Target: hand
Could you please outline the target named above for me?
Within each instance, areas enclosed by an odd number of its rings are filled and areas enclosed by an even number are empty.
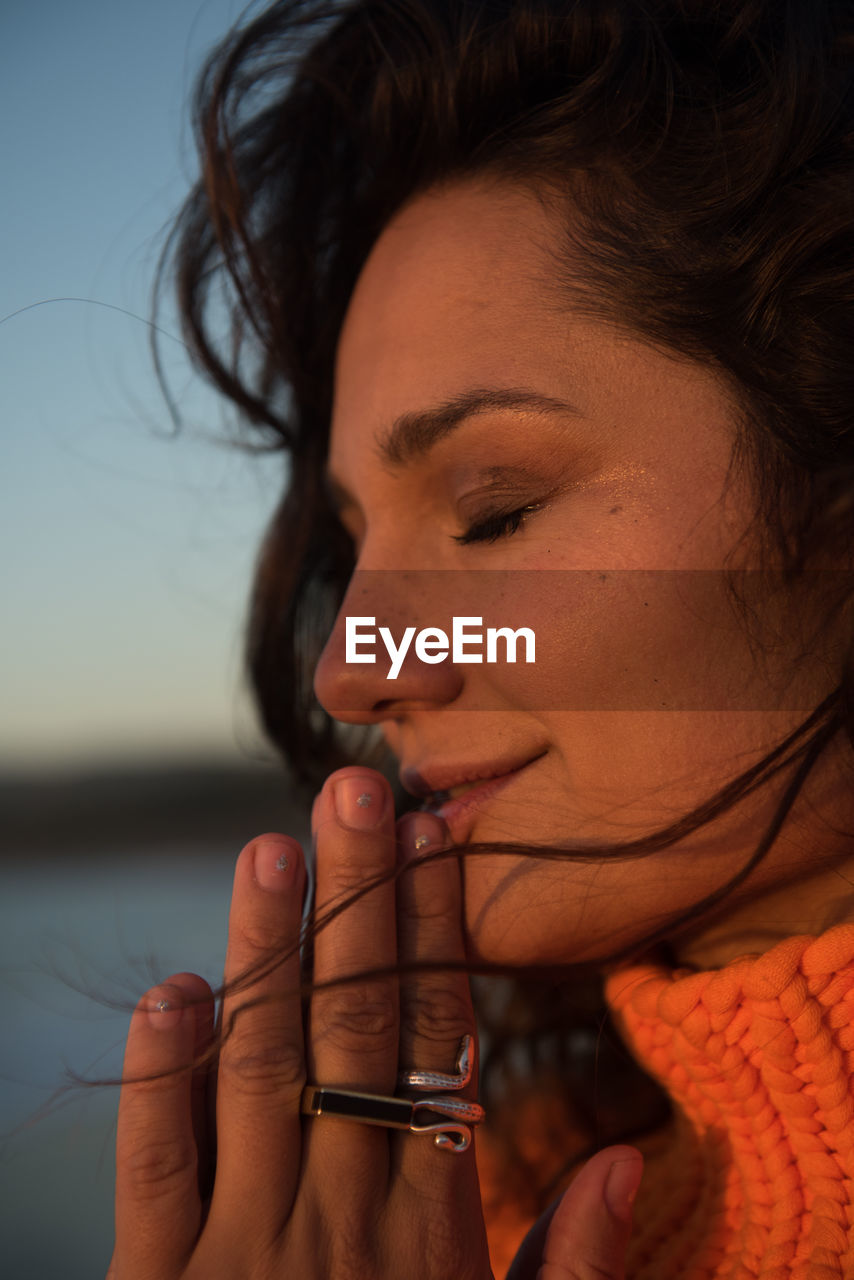
[[[632,1207],[643,1169],[641,1153],[629,1146],[615,1146],[598,1151],[581,1169],[566,1192],[538,1219],[525,1238],[507,1274],[506,1280],[625,1280],[625,1254],[631,1231]]]
[[[205,1117],[203,1073],[184,1073],[122,1087],[117,1144],[116,1242],[110,1280],[292,1280],[401,1280],[486,1280],[490,1273],[473,1150],[458,1154],[437,1149],[431,1138],[333,1119],[301,1119],[300,1100],[305,1082],[394,1095],[398,1070],[415,1067],[451,1072],[462,1035],[475,1031],[465,974],[426,975],[404,985],[393,975],[314,991],[303,1030],[298,957],[295,950],[289,959],[222,1003],[223,1031],[242,1007],[220,1051],[215,1096],[215,1132]],[[427,958],[462,959],[460,888],[458,868],[452,858],[380,886],[333,919],[314,939],[314,983],[344,975]],[[395,867],[397,853],[391,792],[379,774],[347,768],[329,778],[314,807],[317,913]],[[227,983],[272,952],[295,949],[306,873],[299,844],[285,836],[268,835],[250,842],[237,859],[225,973]],[[212,992],[202,978],[180,973],[142,999],[132,1019],[124,1064],[128,1080],[180,1065],[213,1038]],[[401,820],[397,833],[413,850],[412,823],[438,840],[444,829],[430,814]],[[215,1146],[215,1176],[206,1213],[197,1173]],[[337,814],[333,794],[344,794],[345,823]],[[174,1007],[159,1013],[162,998]]]
[[[320,929],[314,940],[314,990],[304,1028],[297,943],[305,878],[302,850],[290,837],[274,834],[253,839],[237,860],[224,976],[227,983],[272,953],[292,952],[284,962],[263,967],[256,981],[224,998],[221,1026],[234,1028],[220,1048],[216,1081],[203,1070],[181,1072],[143,1083],[132,1081],[179,1066],[213,1045],[213,995],[203,978],[183,972],[144,996],[130,1022],[117,1139],[116,1244],[107,1280],[467,1280],[488,1280],[490,1273],[473,1150],[455,1154],[437,1149],[430,1138],[334,1119],[300,1119],[300,1099],[305,1082],[394,1095],[398,1070],[415,1067],[450,1072],[461,1037],[475,1028],[465,975],[441,972],[399,982],[394,974],[323,988],[330,979],[419,960],[463,958],[459,870],[453,858],[426,866],[374,889]],[[440,821],[430,815],[409,815],[394,826],[390,788],[377,773],[350,767],[328,779],[314,807],[317,913],[395,867],[396,857],[416,856],[414,833],[431,835],[426,854],[446,837]],[[554,1256],[565,1248],[555,1215]],[[590,1212],[591,1231],[601,1232],[600,1215]],[[574,1249],[580,1234],[565,1236]]]

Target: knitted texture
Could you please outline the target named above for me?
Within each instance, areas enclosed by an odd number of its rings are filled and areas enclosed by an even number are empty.
[[[606,998],[627,1045],[643,1067],[665,1087],[674,1102],[675,1119],[664,1151],[650,1156],[638,1196],[626,1274],[632,1280],[834,1280],[854,1274],[854,927],[845,923],[817,937],[799,936],[784,940],[763,955],[740,957],[717,971],[695,973],[646,964],[617,970],[606,979]]]

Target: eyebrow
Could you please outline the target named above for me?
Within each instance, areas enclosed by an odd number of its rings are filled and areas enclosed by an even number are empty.
[[[531,410],[541,413],[579,414],[577,407],[565,401],[525,388],[477,388],[463,392],[433,407],[400,415],[385,434],[377,436],[377,446],[380,460],[388,466],[399,467],[427,454],[439,441],[451,433],[468,418],[486,413],[504,410]]]
[[[473,388],[425,409],[404,413],[396,418],[387,431],[376,435],[377,453],[382,464],[397,469],[427,455],[435,445],[469,418],[487,413],[510,410],[535,412],[541,414],[582,416],[577,406],[563,400],[524,387],[512,388]],[[327,491],[337,510],[356,505],[352,495],[327,472],[325,478]]]

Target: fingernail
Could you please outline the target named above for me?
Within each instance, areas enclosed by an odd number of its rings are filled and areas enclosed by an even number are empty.
[[[254,872],[256,881],[263,889],[271,891],[282,891],[290,888],[293,883],[297,865],[298,852],[296,846],[282,841],[262,841],[256,845],[254,855]]]
[[[615,1161],[610,1167],[604,1187],[604,1199],[609,1210],[620,1220],[627,1223],[631,1221],[632,1208],[640,1183],[643,1171],[643,1159],[639,1157]]]
[[[441,819],[433,815],[425,813],[411,813],[403,816],[397,824],[396,835],[398,846],[404,858],[412,858],[427,855],[439,849],[446,847],[449,842],[447,827]]]
[[[159,1030],[172,1030],[178,1025],[183,1014],[183,1010],[180,993],[177,988],[164,986],[155,989],[148,994],[147,1012],[150,1025]]]
[[[375,829],[382,821],[385,813],[386,787],[377,779],[363,775],[357,775],[338,779],[333,784],[333,795],[335,807],[339,820],[343,825],[355,829]]]

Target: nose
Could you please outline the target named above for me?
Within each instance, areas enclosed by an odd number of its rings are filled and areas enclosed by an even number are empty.
[[[323,708],[335,719],[354,724],[375,723],[404,715],[409,710],[450,705],[459,695],[463,684],[460,670],[452,664],[450,652],[440,661],[425,661],[416,650],[416,636],[425,628],[439,628],[448,633],[447,605],[442,606],[439,584],[429,581],[437,575],[425,571],[357,570],[353,575],[331,633],[318,662],[314,679],[314,691]],[[421,647],[421,653],[436,656],[441,646]],[[379,629],[386,628],[385,638]]]

